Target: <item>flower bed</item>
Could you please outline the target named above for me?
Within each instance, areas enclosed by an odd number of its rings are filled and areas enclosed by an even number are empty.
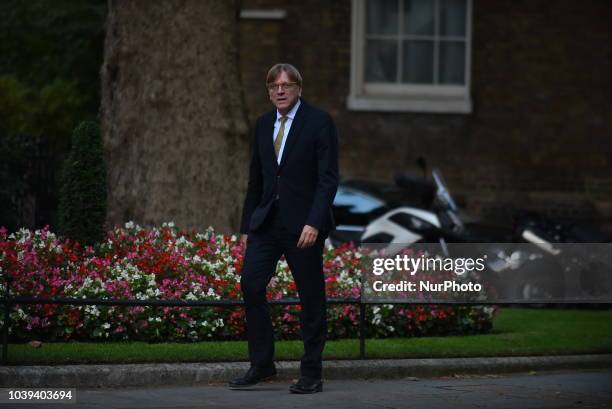
[[[210,228],[203,233],[179,231],[172,223],[164,223],[161,228],[145,229],[131,222],[108,232],[106,241],[85,249],[78,243],[60,239],[47,229],[32,231],[23,229],[11,235],[4,229],[0,229],[0,293],[4,296],[6,278],[11,278],[11,292],[12,296],[96,298],[111,299],[228,300],[241,299],[240,276],[243,260],[243,249],[237,237],[217,234]],[[245,338],[243,309],[239,307],[221,308],[91,306],[15,305],[11,314],[11,334],[14,340],[42,339],[49,340],[112,340],[191,341]],[[379,305],[368,307],[367,337],[412,336],[481,333],[490,329],[496,308],[441,305],[418,306]],[[327,247],[324,254],[327,297],[360,297],[360,250],[348,244],[337,248]],[[328,337],[333,338],[358,336],[358,305],[328,305]],[[277,306],[271,308],[278,339],[299,339],[299,306]],[[298,298],[287,263],[282,258],[268,289],[268,299]]]

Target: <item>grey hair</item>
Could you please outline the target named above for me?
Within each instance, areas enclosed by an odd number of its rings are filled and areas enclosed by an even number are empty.
[[[272,83],[279,76],[281,72],[286,72],[289,78],[293,81],[299,86],[302,87],[302,77],[299,71],[293,65],[286,63],[279,63],[271,67],[267,74],[266,80],[266,84]]]

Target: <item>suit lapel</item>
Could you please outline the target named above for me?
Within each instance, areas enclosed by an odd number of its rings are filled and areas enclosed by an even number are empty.
[[[274,149],[274,125],[276,118],[276,111],[272,111],[268,116],[264,124],[264,131],[265,135],[263,143],[265,152],[268,160],[272,162],[274,167],[278,167],[278,163]]]
[[[307,104],[302,100],[298,109],[295,116],[288,135],[285,144],[284,150],[281,158],[281,162],[279,166],[279,171],[283,167],[286,162],[288,157],[298,138],[305,122],[305,114],[307,110]]]

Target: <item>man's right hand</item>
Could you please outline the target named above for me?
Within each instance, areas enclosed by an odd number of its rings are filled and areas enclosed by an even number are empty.
[[[247,241],[248,235],[246,234],[241,234],[240,238],[240,242],[246,251],[247,244]]]

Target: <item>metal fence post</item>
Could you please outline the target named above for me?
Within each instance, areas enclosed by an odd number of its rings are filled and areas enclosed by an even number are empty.
[[[366,304],[360,302],[359,306],[360,310],[359,319],[359,335],[360,351],[359,358],[364,360],[366,356],[365,353],[365,334]]]

